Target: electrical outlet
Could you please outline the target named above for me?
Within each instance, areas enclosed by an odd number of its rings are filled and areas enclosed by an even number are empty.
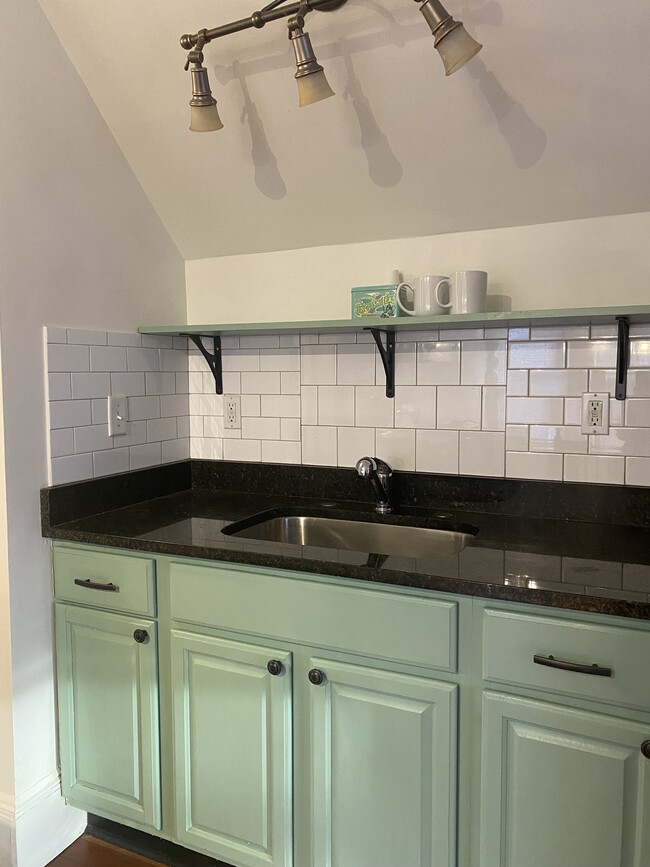
[[[609,393],[583,393],[582,396],[581,431],[585,434],[607,435],[609,432],[609,403],[610,397]]]
[[[126,434],[127,430],[127,400],[125,396],[108,396],[108,430],[109,436],[116,436]]]
[[[241,429],[241,400],[239,395],[224,395],[224,429]]]

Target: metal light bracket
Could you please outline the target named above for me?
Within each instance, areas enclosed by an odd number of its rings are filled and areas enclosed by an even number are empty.
[[[395,332],[377,328],[370,328],[363,329],[370,331],[374,339],[382,361],[386,376],[386,396],[393,399],[395,395]],[[384,345],[381,338],[382,333],[386,335],[386,344]]]
[[[219,334],[207,335],[183,334],[181,336],[188,337],[197,347],[204,357],[215,380],[216,394],[223,394],[222,354],[221,343],[221,338]],[[203,345],[203,336],[210,336],[213,341],[213,351],[212,353]]]
[[[627,395],[627,376],[629,364],[629,320],[626,316],[615,317],[618,324],[617,357],[617,362],[615,392],[615,398],[620,401],[625,400]]]

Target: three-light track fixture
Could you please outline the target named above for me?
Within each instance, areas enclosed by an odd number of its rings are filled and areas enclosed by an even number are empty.
[[[204,29],[193,35],[187,34],[181,37],[181,46],[189,52],[185,69],[191,69],[192,89],[190,130],[198,132],[214,131],[224,128],[218,113],[216,101],[211,92],[207,70],[203,65],[203,46],[215,39],[250,28],[260,29],[271,21],[288,17],[288,35],[294,50],[299,101],[300,108],[334,95],[322,67],[317,61],[309,35],[303,28],[306,14],[314,10],[333,11],[344,5],[348,0],[300,0],[290,3],[285,0],[273,0],[266,7],[248,17],[213,29]],[[447,75],[452,74],[478,53],[483,46],[469,35],[460,21],[455,21],[439,0],[415,0],[434,37],[434,46],[439,52]]]

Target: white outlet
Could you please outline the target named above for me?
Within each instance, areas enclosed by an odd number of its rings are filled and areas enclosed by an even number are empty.
[[[241,429],[241,400],[239,395],[224,395],[224,429]]]
[[[127,430],[127,400],[125,396],[108,396],[108,430],[109,436],[116,436],[126,434]]]
[[[609,393],[583,393],[582,398],[581,429],[583,434],[607,435],[609,432],[609,403],[610,397]]]

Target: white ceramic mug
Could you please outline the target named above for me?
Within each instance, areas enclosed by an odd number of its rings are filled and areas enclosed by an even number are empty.
[[[446,311],[436,298],[436,292],[437,286],[450,279],[440,275],[428,275],[426,276],[414,277],[405,282],[400,283],[397,289],[397,302],[401,310],[408,315],[415,316],[430,316],[444,314]],[[413,294],[413,308],[408,308],[402,303],[401,294],[404,289],[410,289]]]
[[[451,278],[442,278],[436,286],[435,291],[436,302],[442,308],[449,309],[452,314],[480,313],[485,311],[487,288],[487,271],[467,270],[454,273]],[[440,296],[440,288],[446,284],[449,288],[449,302],[442,302]]]

